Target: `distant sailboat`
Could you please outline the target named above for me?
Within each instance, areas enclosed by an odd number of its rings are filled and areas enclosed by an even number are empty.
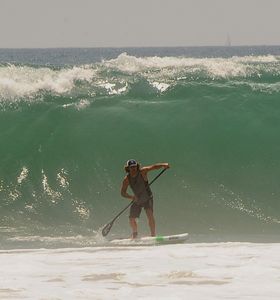
[[[229,34],[227,34],[227,37],[225,46],[227,47],[231,47],[231,39]]]

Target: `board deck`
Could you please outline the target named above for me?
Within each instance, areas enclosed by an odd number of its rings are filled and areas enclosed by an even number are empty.
[[[170,235],[164,236],[158,235],[154,237],[143,237],[135,239],[130,239],[132,238],[126,239],[115,239],[110,241],[110,244],[120,246],[124,246],[153,245],[175,244],[185,242],[188,238],[188,233],[181,233],[183,234]]]

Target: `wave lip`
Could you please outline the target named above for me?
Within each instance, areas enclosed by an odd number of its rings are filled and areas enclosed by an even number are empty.
[[[49,67],[44,67],[5,65],[0,66],[0,103],[22,101],[37,102],[42,100],[41,94],[49,93],[55,96],[66,96],[77,98],[80,104],[74,103],[75,108],[79,110],[91,103],[91,98],[124,95],[130,92],[134,94],[139,92],[139,86],[144,85],[144,90],[140,87],[140,96],[148,86],[149,94],[154,95],[165,93],[174,88],[191,84],[202,85],[207,83],[213,85],[226,82],[230,84],[234,81],[234,87],[240,83],[248,86],[254,90],[259,89],[265,92],[275,92],[279,90],[274,83],[280,82],[280,57],[271,55],[263,56],[251,56],[224,58],[163,57],[138,57],[122,53],[117,58],[90,65],[75,66],[70,68],[63,67],[59,69],[53,69]],[[65,105],[72,106],[71,102]],[[82,98],[86,102],[80,102]]]
[[[225,78],[230,77],[242,76],[243,77],[250,76],[263,68],[264,70],[271,65],[275,66],[279,74],[280,69],[279,58],[271,55],[263,56],[247,56],[241,57],[235,56],[231,58],[198,58],[176,57],[139,57],[131,56],[126,53],[122,53],[115,59],[108,60],[103,62],[104,65],[109,68],[113,68],[126,73],[157,71],[162,72],[167,69],[171,69],[174,71],[184,71],[188,73],[195,73],[198,71],[203,71],[212,76]]]

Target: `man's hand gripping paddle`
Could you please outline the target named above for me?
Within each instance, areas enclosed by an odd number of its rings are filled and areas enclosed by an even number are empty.
[[[111,229],[116,219],[125,211],[133,204],[133,201],[131,201],[121,212],[116,215],[112,221],[104,226],[102,230],[102,234],[103,236],[107,236]],[[166,171],[166,168],[162,170],[149,184],[149,186],[157,179]]]

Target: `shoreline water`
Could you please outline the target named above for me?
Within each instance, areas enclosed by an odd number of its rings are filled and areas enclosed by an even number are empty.
[[[232,299],[279,299],[279,244],[222,243],[210,244],[188,244],[151,247],[131,247],[68,249],[16,251],[0,251],[0,261],[2,271],[0,275],[0,293],[1,299],[19,299],[23,297],[27,299],[104,299],[121,299],[132,296],[136,299],[158,299],[159,295],[163,299],[182,299],[186,298],[195,300],[206,299],[227,299],[229,294]],[[17,268],[10,268],[11,264]]]
[[[129,238],[129,236],[121,235],[114,235],[105,238],[100,234],[82,235],[68,235],[60,236],[56,234],[48,236],[44,235],[33,235],[1,237],[0,244],[0,251],[11,251],[13,250],[18,251],[31,249],[35,251],[39,249],[47,249],[51,250],[58,249],[81,249],[90,247],[95,248],[103,247],[106,248],[113,248],[109,241],[118,239]],[[188,240],[184,244],[194,245],[202,243],[212,244],[223,243],[236,243],[267,244],[276,244],[280,243],[279,235],[263,234],[254,234],[234,235],[226,233],[222,235],[208,234],[189,234]],[[133,246],[137,247],[142,245],[132,244],[126,246]]]

